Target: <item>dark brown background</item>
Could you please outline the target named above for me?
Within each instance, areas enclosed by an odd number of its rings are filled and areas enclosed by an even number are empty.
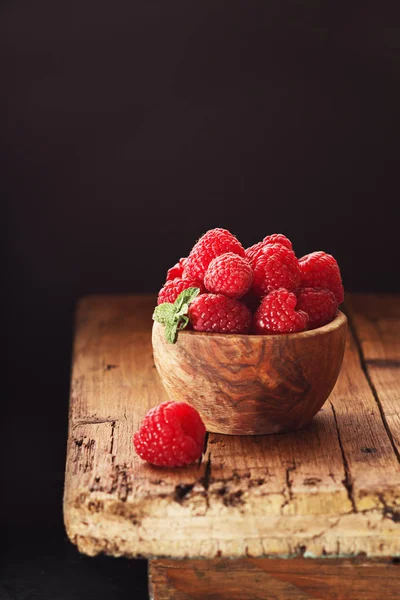
[[[399,189],[400,89],[400,42],[397,3],[342,3],[253,2],[121,1],[4,1],[0,8],[1,80],[0,146],[6,234],[5,288],[9,391],[5,399],[2,468],[9,546],[0,579],[0,593],[15,598],[86,598],[90,587],[98,600],[118,593],[118,598],[132,597],[132,579],[137,583],[136,598],[143,597],[145,570],[140,564],[104,559],[83,559],[65,542],[61,515],[73,306],[77,297],[88,293],[157,291],[169,265],[188,251],[199,234],[212,226],[230,227],[247,246],[273,231],[290,235],[298,255],[323,248],[338,258],[347,290],[400,291],[397,206]]]

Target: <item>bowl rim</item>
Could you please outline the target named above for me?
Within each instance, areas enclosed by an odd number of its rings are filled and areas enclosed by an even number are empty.
[[[303,338],[315,338],[329,333],[332,331],[344,326],[347,322],[347,317],[342,311],[338,309],[336,316],[331,322],[319,328],[293,333],[271,334],[264,335],[254,334],[224,333],[201,332],[192,330],[183,329],[178,332],[178,341],[180,336],[212,337],[212,339],[231,340],[235,337],[244,338],[265,340],[284,339],[289,338],[292,340]],[[154,321],[154,325],[158,325],[162,326],[163,325]]]

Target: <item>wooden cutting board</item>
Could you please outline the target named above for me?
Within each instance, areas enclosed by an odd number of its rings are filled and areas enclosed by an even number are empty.
[[[70,538],[83,553],[93,556],[101,552],[109,555],[161,559],[223,559],[303,558],[382,559],[386,566],[390,557],[400,557],[400,298],[393,296],[351,295],[345,302],[350,324],[343,367],[335,389],[311,425],[297,433],[266,436],[226,436],[209,433],[204,457],[200,464],[182,469],[162,469],[145,464],[133,451],[132,437],[149,408],[167,399],[154,366],[151,343],[151,318],[155,296],[96,296],[84,298],[78,305],[73,361],[64,504],[65,525]],[[152,574],[156,581],[162,581],[168,563],[153,563]],[[211,597],[177,595],[178,599]],[[189,576],[189,589],[194,589]]]

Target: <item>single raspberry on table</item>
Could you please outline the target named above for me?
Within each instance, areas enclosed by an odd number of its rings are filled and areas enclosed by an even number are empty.
[[[188,314],[190,322],[196,331],[201,331],[219,333],[237,333],[241,334],[248,333],[251,325],[252,317],[250,310],[242,303],[235,299],[227,297],[221,294],[206,294],[196,297],[189,306]]]
[[[217,293],[221,293],[232,298],[239,298],[245,294],[250,288],[253,280],[253,272],[249,262],[246,258],[230,252],[218,256],[211,261],[205,274],[204,285],[209,292]]]
[[[253,323],[253,329],[256,334],[279,334],[299,332],[306,329],[308,320],[308,316],[303,310],[296,310],[297,299],[295,294],[283,288],[272,291],[262,299],[261,303],[254,316]]]
[[[139,429],[134,435],[133,443],[137,452],[142,459],[156,466],[177,467],[188,465],[196,461],[201,457],[203,450],[206,430],[203,422],[198,412],[187,403],[167,401],[151,409],[146,415]]]
[[[172,280],[176,278],[182,278],[183,270],[187,260],[186,256],[185,258],[181,258],[176,264],[167,271],[167,274],[166,281],[168,281]]]
[[[344,291],[339,267],[337,262],[334,257],[322,251],[317,251],[304,256],[299,261],[299,265],[301,276],[301,287],[323,288],[331,290],[334,294],[338,303],[341,304],[344,299]]]
[[[222,254],[232,252],[241,256],[245,256],[244,248],[234,235],[227,230],[220,228],[216,228],[206,232],[197,242],[191,251],[187,259],[183,272],[183,278],[196,279],[200,281],[204,280],[205,273],[212,259]]]
[[[284,288],[288,290],[294,290],[299,286],[300,280],[300,271],[298,261],[293,251],[285,246],[278,244],[266,244],[253,260],[253,281],[252,290],[256,295],[263,296],[275,289]]]
[[[320,288],[311,288],[300,288],[297,292],[297,309],[305,312],[309,315],[308,329],[314,329],[322,326],[333,320],[336,315],[338,306],[335,296],[332,291]]]
[[[186,279],[175,278],[166,282],[159,292],[158,297],[157,304],[159,305],[166,302],[170,303],[174,303],[177,298],[182,291],[191,288],[199,288],[200,292],[204,291],[204,286],[199,282],[194,280]]]

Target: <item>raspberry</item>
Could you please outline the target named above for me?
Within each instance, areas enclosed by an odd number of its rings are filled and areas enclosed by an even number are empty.
[[[146,415],[139,429],[134,435],[133,442],[136,450],[140,457],[153,465],[171,467],[178,467],[188,465],[199,459],[203,453],[206,429],[198,412],[187,403],[167,401],[151,409]]]
[[[288,290],[295,290],[298,286],[300,282],[300,271],[298,261],[293,251],[286,247],[280,244],[266,244],[253,260],[253,266],[254,272],[252,289],[254,293],[260,296],[264,296],[273,289],[285,288]]]
[[[250,289],[253,278],[253,271],[247,259],[231,252],[217,256],[211,261],[205,274],[204,283],[207,290],[214,293],[222,293],[227,296],[234,298],[238,298],[244,295]]]
[[[297,309],[302,310],[309,315],[308,329],[313,329],[324,325],[332,321],[336,314],[338,305],[335,296],[330,290],[319,288],[300,288],[297,293]]]
[[[281,234],[274,234],[267,236],[263,239],[263,243],[266,244],[273,244],[278,243],[286,247],[291,250],[292,248],[292,244],[291,242],[285,235]]]
[[[292,250],[292,243],[287,237],[282,234],[273,234],[265,237],[262,241],[257,243],[250,247],[245,250],[245,254],[248,259],[253,267],[254,268],[255,261],[257,257],[265,246],[274,244],[278,243]]]
[[[234,235],[224,229],[216,228],[206,232],[194,246],[189,255],[183,271],[183,278],[196,279],[203,281],[207,269],[212,259],[222,254],[232,252],[244,258],[245,254],[244,248]]]
[[[305,330],[307,326],[308,316],[303,310],[295,310],[297,302],[296,295],[286,289],[282,288],[272,291],[262,299],[261,303],[254,316],[253,323],[253,329],[256,334],[278,334],[298,332]]]
[[[301,276],[301,287],[323,288],[331,290],[334,294],[338,303],[342,303],[344,299],[344,291],[339,267],[334,257],[322,251],[318,251],[307,255],[299,259],[299,264]]]
[[[218,333],[248,333],[251,325],[252,316],[250,310],[243,304],[234,298],[229,298],[221,294],[204,294],[199,296],[190,304],[188,313],[190,321],[196,331],[204,331]]]
[[[170,303],[174,303],[179,294],[184,290],[191,287],[195,287],[200,288],[201,292],[204,291],[204,286],[200,282],[195,280],[175,278],[166,282],[159,292],[158,297],[157,304],[159,305],[166,302]]]
[[[262,241],[261,241],[246,249],[245,251],[245,255],[248,260],[249,260],[250,264],[254,267],[254,258],[258,255],[261,250],[266,244]]]
[[[176,264],[167,271],[167,276],[166,281],[168,281],[172,280],[176,278],[182,278],[183,271],[187,258],[181,258]]]

